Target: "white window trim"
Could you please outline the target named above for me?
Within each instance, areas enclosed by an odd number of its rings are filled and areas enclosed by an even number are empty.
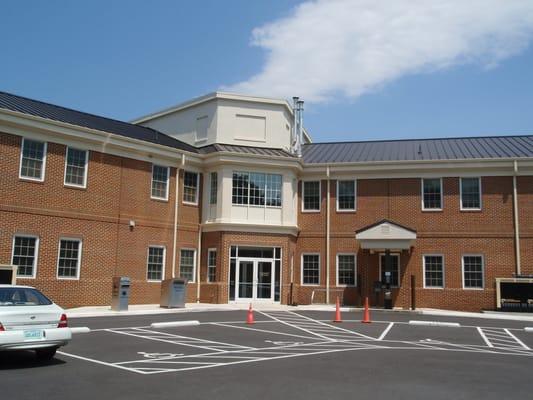
[[[393,285],[392,282],[390,288],[400,288],[401,286],[401,262],[400,253],[393,253],[391,252],[390,256],[393,257],[397,257],[398,261],[398,266],[397,277],[398,285]],[[386,253],[379,253],[379,277],[381,280],[382,272],[382,264],[381,259],[382,261],[382,256],[386,256]],[[392,274],[391,276],[391,282],[392,280]],[[383,284],[385,284],[384,281]]]
[[[47,148],[47,142],[44,142],[37,140],[23,138],[22,144],[20,152],[19,173],[19,178],[21,179],[38,182],[44,182],[46,174],[45,175],[46,170]],[[24,145],[26,140],[43,143],[44,146],[43,151],[43,158],[42,163],[41,178],[35,178],[22,175],[22,169],[23,155]]]
[[[336,208],[337,212],[352,212],[357,210],[357,180],[355,179],[339,179],[338,181],[337,179],[336,190]],[[339,183],[342,181],[353,181],[354,185],[354,208],[348,209],[340,209],[339,204]]]
[[[149,245],[148,248],[146,262],[146,281],[149,282],[160,282],[164,280],[166,269],[166,247],[162,245]],[[150,248],[163,249],[162,269],[161,274],[161,279],[148,279],[148,265],[150,254]]]
[[[64,237],[60,237],[58,244],[57,260],[56,269],[56,278],[59,280],[71,280],[71,281],[80,279],[82,255],[82,251],[83,243],[81,239],[77,238]],[[59,265],[61,246],[61,242],[65,240],[68,241],[76,241],[79,243],[78,252],[79,256],[77,261],[77,265],[76,272],[77,272],[76,277],[69,277],[59,276]]]
[[[446,281],[445,276],[446,278],[445,269],[445,258],[443,254],[436,254],[432,253],[430,254],[424,254],[422,255],[423,267],[423,288],[432,289],[444,289],[446,286]],[[430,286],[426,285],[426,261],[425,257],[441,257],[442,261],[442,286]]]
[[[217,249],[215,248],[208,248],[207,254],[207,258],[206,262],[207,266],[206,282],[210,283],[215,282],[216,282],[216,278],[215,281],[211,281],[209,280],[209,276],[210,268],[215,268],[215,276],[216,274],[216,264],[214,265],[209,264],[210,260],[210,254],[215,253],[215,258],[217,255]]]
[[[320,286],[321,282],[321,258],[320,253],[302,253],[301,256],[301,279],[300,281],[302,286],[312,287],[316,286]],[[304,283],[304,256],[318,256],[318,269],[319,267],[318,282],[316,283]]]
[[[151,184],[150,195],[151,199],[159,200],[163,200],[167,201],[168,200],[169,192],[170,172],[170,168],[167,166],[160,165],[156,164],[152,164]],[[153,177],[154,169],[155,167],[164,168],[166,168],[167,172],[167,177],[166,182],[165,193],[164,197],[154,196],[153,195],[153,187],[154,181]]]
[[[196,281],[197,253],[197,249],[193,248],[180,248],[180,254],[179,252],[180,258],[179,269],[180,273],[180,277],[182,277],[181,270],[181,255],[183,250],[188,251],[186,250],[193,251],[193,268],[192,275],[193,279],[188,281],[190,282],[188,283],[195,283]]]
[[[321,189],[322,181],[320,180],[304,180],[306,181],[301,181],[301,190],[302,194],[301,203],[301,209],[303,213],[320,213],[321,211],[322,193]],[[319,184],[319,208],[317,209],[305,209],[305,205],[304,207],[305,201],[305,182],[318,182]]]
[[[199,201],[198,197],[199,195],[200,177],[198,172],[184,170],[183,179],[183,189],[182,200],[183,204],[198,205]],[[185,195],[185,175],[186,173],[195,174],[196,176],[196,182],[195,201],[193,202],[184,200],[183,196]]]
[[[421,198],[421,202],[422,210],[431,212],[434,211],[442,211],[444,206],[444,200],[443,187],[442,178],[433,177],[429,177],[425,178],[421,178],[421,191],[422,195]],[[438,208],[426,208],[425,205],[424,199],[425,195],[424,188],[424,180],[428,179],[427,180],[439,179],[440,185],[440,196],[441,194],[440,203],[440,207]]]
[[[463,211],[480,211],[482,208],[482,182],[480,177],[461,177],[460,180],[459,184],[460,194],[460,210]],[[463,207],[462,185],[462,180],[465,179],[475,179],[477,178],[478,179],[479,189],[479,201],[480,207],[478,208],[467,208]]]
[[[66,150],[65,157],[64,181],[64,185],[70,187],[82,188],[86,188],[87,187],[88,165],[88,150],[84,150],[69,146]],[[68,155],[69,149],[85,152],[84,174],[83,179],[83,183],[80,185],[66,182],[67,177]]]
[[[357,257],[356,253],[338,253],[336,256],[336,286],[341,287],[357,287],[358,282],[357,281]],[[354,262],[354,285],[340,284],[339,281],[339,256],[353,256]]]
[[[32,268],[32,275],[30,276],[25,275],[19,276],[17,269],[16,277],[22,279],[35,279],[37,275],[38,258],[39,252],[39,236],[26,234],[13,234],[12,246],[11,261],[13,264],[13,259],[15,255],[15,241],[17,237],[31,238],[35,240],[35,253],[34,260]]]
[[[485,288],[485,263],[484,256],[481,254],[464,254],[461,256],[462,272],[462,285],[464,290],[484,290]],[[466,287],[465,284],[465,279],[464,258],[467,257],[481,257],[482,269],[481,273],[482,277],[482,286],[480,287]]]

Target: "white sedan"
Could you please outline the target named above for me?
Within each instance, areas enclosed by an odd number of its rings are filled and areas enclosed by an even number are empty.
[[[65,311],[53,302],[37,289],[28,286],[12,285],[0,285],[0,350],[18,350],[31,349],[35,350],[37,357],[41,359],[49,359],[53,357],[59,347],[65,345],[70,341],[72,334],[69,328]]]

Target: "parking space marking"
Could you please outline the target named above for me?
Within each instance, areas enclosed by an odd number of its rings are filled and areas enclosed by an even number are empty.
[[[374,340],[376,339],[359,333],[354,331],[342,328],[338,326],[333,326],[328,324],[299,314],[290,311],[288,312],[262,312],[260,313],[276,321],[296,329],[301,330],[315,336],[332,341],[349,341],[353,340],[357,337],[366,340]]]
[[[391,322],[387,327],[382,333],[378,339],[376,340],[381,341],[382,341],[388,333],[392,328],[394,326],[394,322]]]
[[[511,350],[523,349],[528,350],[532,350],[514,335],[507,329],[503,328],[482,328],[478,327],[477,329],[483,339],[489,348],[501,348]]]

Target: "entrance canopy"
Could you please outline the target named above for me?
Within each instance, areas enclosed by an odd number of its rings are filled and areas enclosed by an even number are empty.
[[[372,225],[368,226],[356,231],[355,238],[360,241],[360,245],[362,249],[368,249],[374,252],[389,250],[409,250],[413,246],[416,239],[416,231],[406,227],[399,225],[387,220],[383,220]]]

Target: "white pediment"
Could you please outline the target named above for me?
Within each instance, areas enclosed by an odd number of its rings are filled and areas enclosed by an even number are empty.
[[[412,230],[393,223],[389,221],[382,221],[382,222],[356,232],[355,238],[360,241],[361,248],[366,249],[410,249],[413,245],[416,238],[416,232]]]

